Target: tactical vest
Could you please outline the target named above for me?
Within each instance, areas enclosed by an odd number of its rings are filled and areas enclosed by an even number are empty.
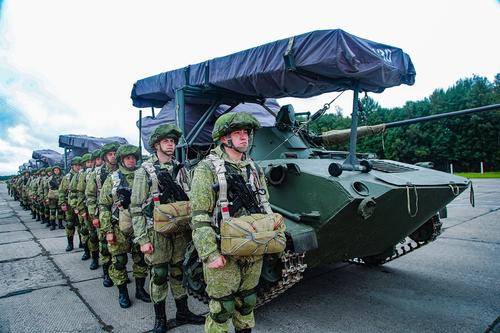
[[[245,186],[249,186],[258,203],[261,212],[238,217],[231,216],[230,211],[228,193],[229,186],[226,175],[229,171],[225,161],[221,158],[211,153],[206,159],[212,163],[219,186],[217,203],[213,213],[212,222],[218,234],[221,254],[233,256],[248,256],[269,254],[282,252],[286,246],[285,226],[283,217],[277,213],[273,213],[259,178],[257,169],[254,163],[250,160],[246,170],[247,174],[248,182]]]
[[[118,170],[111,174],[111,178],[113,186],[111,192],[113,200],[112,212],[118,209],[119,213],[118,218],[118,225],[120,230],[127,235],[133,232],[132,222],[132,218],[129,209],[123,207],[118,197],[118,193],[117,192],[120,187],[129,187],[129,185],[123,174]],[[116,220],[115,215],[111,218]],[[122,184],[123,181],[126,184]]]
[[[180,232],[189,229],[189,225],[191,210],[189,202],[186,193],[186,189],[178,179],[179,173],[185,171],[181,169],[176,173],[174,167],[174,173],[172,180],[175,186],[177,186],[176,191],[185,194],[183,199],[165,196],[165,191],[161,192],[161,188],[166,189],[166,184],[161,184],[158,178],[159,166],[159,162],[154,163],[148,162],[144,162],[141,167],[145,170],[150,182],[150,195],[144,203],[142,207],[147,223],[153,226],[154,230],[164,235],[168,235]],[[180,177],[185,177],[185,174],[181,174]]]

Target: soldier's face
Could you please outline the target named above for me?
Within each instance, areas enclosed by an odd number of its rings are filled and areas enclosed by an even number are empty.
[[[94,161],[92,160],[90,160],[86,162],[86,168],[92,168],[94,163]]]
[[[123,156],[122,162],[123,166],[128,169],[133,169],[136,167],[136,163],[137,161],[135,156],[133,155],[128,155],[124,157]]]
[[[225,136],[221,138],[222,143],[227,144],[229,139],[232,141],[233,148],[240,152],[246,152],[248,148],[249,144],[249,131],[245,129],[240,129],[242,130],[237,130],[230,133],[230,134]]]
[[[111,151],[111,152],[106,153],[105,157],[108,163],[112,165],[116,165],[116,153],[115,151]]]
[[[174,153],[176,148],[176,144],[174,139],[170,138],[164,138],[155,145],[156,149],[161,151],[164,154],[168,156],[172,156]]]
[[[97,158],[96,158],[95,162],[95,166],[101,166],[103,164],[103,160],[99,157]]]
[[[75,165],[73,165],[72,168],[74,172],[79,172],[81,168],[81,165],[77,164]]]
[[[57,169],[54,169],[54,174],[56,175],[60,175],[61,171],[59,168],[55,168]]]
[[[52,174],[52,172],[47,172],[47,176],[50,177]]]

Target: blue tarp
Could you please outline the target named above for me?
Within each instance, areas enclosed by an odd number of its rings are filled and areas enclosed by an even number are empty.
[[[128,142],[125,138],[119,137],[111,137],[101,138],[84,135],[79,135],[70,134],[66,135],[59,135],[59,147],[71,149],[75,152],[77,156],[96,150],[103,146],[104,144],[113,142],[117,142],[121,144],[127,144]]]
[[[277,41],[219,58],[163,73],[137,81],[134,85],[131,96],[135,107],[162,107],[169,101],[174,99],[176,90],[187,85],[199,87],[208,86],[225,89],[231,92],[259,98],[274,98],[291,97],[306,98],[329,92],[353,89],[356,81],[361,91],[381,93],[385,88],[406,84],[413,85],[416,73],[410,57],[399,48],[366,40],[337,29],[316,31]],[[290,66],[285,63],[285,55],[288,55]]]
[[[152,150],[148,145],[148,141],[150,136],[157,126],[167,123],[176,123],[175,102],[169,101],[154,118],[149,116],[142,118],[142,128],[141,135],[143,142],[143,146],[152,154]],[[260,105],[251,103],[246,103],[237,105],[231,112],[243,112],[250,113],[258,119],[263,127],[269,127],[274,125],[276,118]],[[206,105],[189,104],[185,104],[185,133],[189,133],[193,127],[207,109]],[[214,122],[217,117],[225,112],[229,107],[226,105],[222,105],[217,108],[212,117],[197,137],[194,144],[206,144],[212,142],[211,134]],[[280,107],[276,100],[272,99],[267,99],[265,105],[275,113],[278,113]]]
[[[31,157],[35,159],[43,162],[45,166],[46,165],[49,166],[62,165],[63,155],[53,150],[49,149],[46,149],[42,150],[34,150]]]

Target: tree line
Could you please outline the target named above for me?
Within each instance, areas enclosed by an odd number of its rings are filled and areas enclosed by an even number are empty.
[[[432,161],[438,170],[449,171],[449,165],[453,164],[454,171],[465,172],[477,172],[480,168],[480,162],[483,162],[485,171],[500,170],[500,111],[488,111],[388,129],[384,133],[358,139],[358,152],[367,152],[376,153],[379,158],[395,160],[413,164],[422,161]],[[494,104],[500,103],[500,73],[495,76],[494,82],[490,82],[487,78],[478,76],[461,79],[448,89],[436,89],[429,97],[419,101],[408,101],[403,107],[391,108],[383,108],[369,96],[360,98],[361,105],[359,126],[386,123]],[[325,115],[310,125],[310,129],[317,133],[335,129],[349,128],[351,119],[342,115],[341,110],[337,109],[335,113]],[[348,143],[327,147],[333,150],[348,150]]]

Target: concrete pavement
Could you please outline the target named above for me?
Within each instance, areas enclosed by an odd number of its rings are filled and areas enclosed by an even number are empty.
[[[341,263],[326,265],[307,271],[304,280],[280,297],[256,311],[257,327],[254,332],[483,332],[500,332],[500,324],[495,325],[500,312],[500,180],[474,180],[476,207],[470,208],[468,190],[448,206],[448,219],[443,220],[444,233],[434,243],[378,268],[369,268]],[[134,283],[128,284],[133,306],[124,310],[118,306],[116,288],[103,288],[101,278],[102,270],[92,271],[88,269],[90,261],[81,261],[81,249],[68,253],[64,251],[66,241],[63,230],[52,231],[32,219],[29,213],[21,209],[7,194],[5,184],[0,184],[0,332],[143,332],[152,328],[154,314],[152,305],[134,299]],[[206,312],[208,307],[190,298],[190,306],[197,313]],[[171,332],[202,332],[201,326],[186,325]],[[172,318],[175,313],[173,298],[167,301],[167,317]]]

